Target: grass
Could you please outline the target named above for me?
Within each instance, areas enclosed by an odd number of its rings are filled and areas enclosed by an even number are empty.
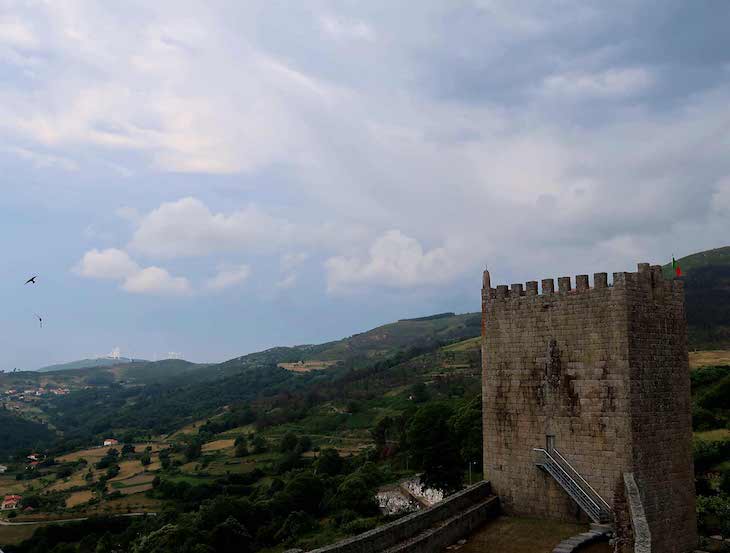
[[[553,549],[564,539],[586,531],[588,527],[584,524],[576,524],[530,518],[507,517],[502,516],[487,523],[469,536],[467,544],[459,549],[460,553],[480,553],[484,551],[498,551],[502,553],[552,553]]]
[[[720,441],[730,439],[730,429],[715,429],[717,430],[712,430],[700,432],[695,432],[694,435],[696,438],[711,442],[716,441]]]
[[[153,487],[152,482],[135,486],[131,486],[125,487],[119,490],[122,494],[127,495],[131,495],[141,493],[152,489]]]
[[[441,351],[466,351],[479,350],[481,345],[481,337],[474,337],[443,347]]]
[[[111,479],[112,482],[117,481],[125,480],[135,476],[144,472],[145,467],[141,463],[139,460],[131,460],[127,461],[123,461],[119,463],[120,471],[118,475]]]
[[[34,525],[12,526],[0,526],[0,546],[16,545],[21,543],[23,541],[30,538],[38,527],[42,526],[44,524],[36,524]]]
[[[66,508],[72,508],[85,503],[89,502],[93,497],[93,492],[89,490],[82,490],[84,491],[73,492],[66,500]]]
[[[5,477],[0,478],[0,495],[10,494],[23,492],[25,490],[25,486],[22,481],[18,481],[13,477],[9,477],[5,476]]]
[[[208,482],[210,481],[210,477],[204,476],[200,476],[188,474],[177,474],[175,475],[167,476],[163,479],[176,483],[185,482],[193,486]]]
[[[715,366],[730,365],[730,351],[726,350],[709,350],[707,351],[697,351],[689,353],[689,358],[690,368],[694,369],[707,366]]]
[[[213,452],[228,449],[233,449],[235,440],[233,439],[219,439],[205,444],[201,447],[203,452]]]

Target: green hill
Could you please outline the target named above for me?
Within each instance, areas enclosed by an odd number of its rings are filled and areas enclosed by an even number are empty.
[[[54,433],[44,424],[26,419],[16,415],[3,407],[0,407],[0,459],[4,459],[11,456],[9,454],[18,449],[25,448],[34,448],[40,445],[46,444],[55,437]]]
[[[118,365],[126,363],[130,363],[142,360],[136,360],[124,358],[115,359],[102,357],[103,358],[85,359],[59,364],[51,365],[37,369],[38,372],[49,372],[65,370],[69,370]]]
[[[338,340],[317,345],[301,345],[289,347],[277,347],[235,358],[221,364],[209,366],[209,370],[196,373],[196,377],[226,376],[246,369],[281,363],[295,363],[299,361],[335,361],[352,366],[360,366],[379,359],[383,359],[402,351],[416,349],[431,350],[445,344],[480,336],[480,313],[469,313],[457,315],[453,313],[442,314],[414,319],[404,319]]]
[[[682,279],[685,283],[686,301],[686,311],[689,328],[690,349],[723,349],[730,348],[730,246],[696,253],[677,260],[683,272]],[[664,266],[664,271],[667,276],[673,276],[671,264]]]

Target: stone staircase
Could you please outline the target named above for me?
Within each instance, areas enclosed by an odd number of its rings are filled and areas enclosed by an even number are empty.
[[[603,541],[608,541],[609,537],[613,534],[613,530],[611,526],[593,524],[590,530],[562,541],[559,545],[554,548],[552,553],[571,553],[579,551],[584,547],[590,544]]]
[[[555,480],[595,523],[604,524],[613,522],[613,514],[611,508],[605,501],[554,447],[549,450],[538,448],[533,450],[536,458],[535,462],[537,466],[555,479]]]

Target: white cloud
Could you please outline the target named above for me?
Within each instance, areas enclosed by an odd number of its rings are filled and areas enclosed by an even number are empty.
[[[191,292],[191,286],[186,278],[170,276],[167,270],[154,266],[142,268],[123,251],[118,249],[111,248],[102,251],[95,249],[88,251],[73,271],[86,278],[108,279],[122,281],[122,289],[132,293],[164,295],[176,295],[187,294]]]
[[[222,268],[219,271],[217,275],[207,281],[206,286],[208,289],[217,291],[241,284],[242,283],[247,280],[251,273],[251,268],[247,265],[241,265],[236,267]]]
[[[68,171],[74,171],[78,170],[78,166],[76,162],[66,157],[43,153],[38,152],[24,148],[16,147],[11,147],[6,150],[18,157],[28,161],[38,168],[59,168]]]
[[[328,259],[325,264],[327,272],[328,287],[330,291],[346,290],[358,284],[379,285],[402,288],[428,284],[442,283],[454,277],[462,269],[453,253],[443,247],[425,251],[418,241],[403,234],[398,230],[390,230],[377,238],[370,248],[368,258],[338,256]]]
[[[297,282],[298,278],[297,273],[290,273],[276,283],[276,287],[282,289],[289,289],[295,286]]]
[[[133,261],[126,252],[118,249],[110,248],[101,251],[97,249],[93,249],[85,253],[82,259],[76,267],[75,270],[79,275],[90,278],[109,279],[125,279],[137,273],[140,269],[136,262]]]
[[[174,202],[165,203],[142,218],[129,246],[135,250],[151,256],[169,257],[205,255],[210,253],[252,249],[260,250],[273,246],[278,247],[285,243],[287,238],[293,236],[293,225],[286,221],[272,217],[254,206],[250,206],[230,214],[214,213],[197,198],[187,197]]]
[[[543,83],[543,93],[553,96],[566,96],[570,98],[613,98],[624,97],[643,92],[652,86],[654,82],[653,74],[647,69],[638,67],[630,68],[616,68],[594,73],[566,73],[554,75],[546,78]]]
[[[326,34],[338,40],[361,40],[371,42],[376,40],[376,34],[371,26],[362,21],[348,20],[331,15],[324,15],[320,17],[320,27]]]
[[[173,277],[164,269],[152,266],[141,270],[130,276],[123,283],[122,288],[128,292],[144,294],[167,295],[185,295],[191,293],[191,286],[187,279],[180,277]]]
[[[141,20],[117,17],[113,10],[82,8],[68,4],[50,3],[38,5],[32,16],[48,29],[38,41],[39,50],[53,54],[35,69],[31,95],[25,87],[7,88],[0,95],[2,125],[42,144],[55,147],[98,146],[108,150],[128,150],[144,152],[156,169],[172,172],[224,174],[252,171],[279,162],[298,163],[311,159],[317,142],[312,140],[308,112],[328,110],[338,94],[337,88],[303,73],[248,43],[242,33],[234,38],[222,32],[216,11],[194,5],[172,17],[170,7],[150,4],[137,14]],[[0,40],[25,45],[32,44],[33,34],[17,22],[0,23]]]
[[[127,206],[123,206],[115,209],[115,214],[120,218],[129,222],[136,223],[141,219],[141,215],[138,209],[133,207]]]
[[[290,252],[281,256],[280,261],[280,266],[283,271],[289,271],[296,268],[309,258],[309,254],[306,252]]]
[[[16,18],[3,17],[0,21],[0,42],[11,46],[29,49],[37,47],[38,41],[32,30],[22,21]]]
[[[726,216],[730,215],[730,175],[720,180],[716,186],[711,201],[713,209],[720,214]]]

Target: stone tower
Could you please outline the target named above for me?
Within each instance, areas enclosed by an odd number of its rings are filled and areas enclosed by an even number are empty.
[[[614,273],[611,286],[605,273],[595,273],[592,288],[587,275],[577,275],[574,289],[570,277],[559,278],[557,291],[552,279],[543,280],[540,291],[536,281],[492,288],[488,271],[484,273],[482,296],[482,350],[484,441],[484,470],[507,513],[568,520],[614,521],[622,551],[634,551],[633,544],[651,545],[651,551],[663,553],[688,553],[697,545],[689,377],[683,282],[664,280],[660,266],[639,265],[636,273]]]

